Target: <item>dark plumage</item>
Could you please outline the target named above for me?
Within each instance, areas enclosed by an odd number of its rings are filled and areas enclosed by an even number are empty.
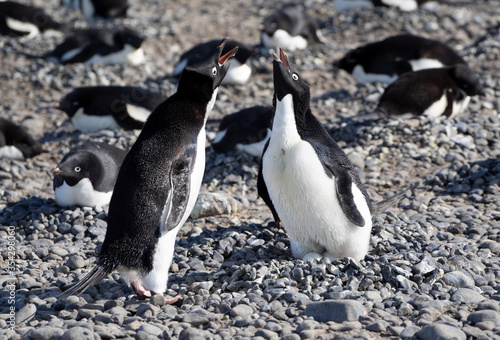
[[[65,26],[53,20],[43,9],[36,7],[22,4],[12,1],[0,2],[0,34],[17,37],[26,36],[32,37],[36,35],[40,32],[45,32],[49,30],[60,31],[65,31]]]
[[[0,117],[0,158],[21,159],[33,157],[43,152],[44,150],[41,144],[37,141],[22,127],[4,118]]]
[[[383,40],[365,45],[357,48],[349,52],[341,59],[335,62],[334,66],[343,69],[352,74],[361,82],[379,81],[392,82],[400,75],[406,72],[429,68],[433,68],[458,64],[466,64],[464,60],[451,48],[441,42],[414,35],[405,34],[390,37]]]
[[[57,108],[67,113],[75,127],[79,130],[89,132],[97,131],[103,129],[116,129],[121,128],[126,130],[137,129],[141,129],[150,113],[162,102],[167,98],[164,95],[141,88],[128,86],[93,86],[91,87],[81,87],[75,89],[64,97],[56,105]]]
[[[128,8],[128,0],[62,0],[66,5],[71,8],[79,8],[82,12],[84,16],[87,21],[92,21],[99,18],[103,18],[106,19],[111,18],[126,17]]]
[[[402,115],[407,114],[420,115],[424,114],[433,117],[443,115],[451,117],[461,113],[466,109],[471,96],[483,94],[483,90],[480,84],[477,73],[466,65],[459,64],[454,66],[436,69],[430,69],[413,72],[409,72],[402,75],[393,83],[386,88],[380,100],[377,111],[386,115]]]

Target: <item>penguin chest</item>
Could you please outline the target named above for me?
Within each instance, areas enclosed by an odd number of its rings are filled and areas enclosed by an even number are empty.
[[[289,51],[301,50],[306,48],[308,43],[306,39],[300,35],[296,36],[291,36],[287,31],[282,29],[278,29],[271,37],[266,33],[262,33],[262,43],[267,47],[272,48],[276,48],[279,46]]]
[[[222,82],[222,84],[245,84],[249,79],[251,75],[251,69],[246,63],[242,64],[237,60],[232,60],[227,73]]]
[[[116,130],[120,128],[115,119],[110,115],[93,115],[86,113],[84,108],[79,108],[73,116],[71,120],[76,129],[86,132],[94,132],[99,131],[105,129],[109,129]]]
[[[358,64],[353,68],[352,74],[359,82],[364,83],[378,82],[391,83],[395,81],[398,77],[397,73],[392,75],[380,73],[372,73],[366,72],[362,65]]]
[[[86,61],[85,60],[85,64],[90,64],[97,63],[106,65],[115,64],[126,64],[137,65],[143,63],[145,59],[144,52],[142,48],[135,48],[131,45],[125,44],[125,46],[120,50],[116,52],[104,55],[96,54]]]
[[[7,159],[20,160],[24,160],[25,158],[21,150],[15,146],[11,145],[6,145],[2,147],[0,147],[0,159],[6,158]]]
[[[70,187],[64,180],[63,184],[55,189],[55,199],[58,205],[64,207],[74,205],[91,207],[108,205],[112,195],[112,191],[108,192],[100,192],[94,189],[92,183],[88,178],[84,178],[75,185]]]

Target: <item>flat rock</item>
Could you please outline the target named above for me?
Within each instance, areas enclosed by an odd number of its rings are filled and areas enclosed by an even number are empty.
[[[437,324],[433,324],[423,327],[416,335],[422,340],[446,340],[453,339],[462,340],[466,340],[466,335],[463,331],[456,327],[446,324],[435,323]]]
[[[305,315],[313,317],[316,321],[323,322],[332,321],[340,323],[348,321],[357,321],[359,317],[364,313],[365,309],[363,305],[360,302],[352,300],[329,300],[331,301],[316,302],[308,304],[305,310]]]

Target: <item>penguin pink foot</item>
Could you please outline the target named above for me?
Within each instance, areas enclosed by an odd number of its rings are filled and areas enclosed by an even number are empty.
[[[138,296],[150,297],[152,296],[151,291],[146,290],[142,285],[140,282],[135,281],[131,282],[131,284]]]

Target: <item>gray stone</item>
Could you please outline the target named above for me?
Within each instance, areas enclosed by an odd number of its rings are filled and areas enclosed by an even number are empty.
[[[481,310],[472,313],[468,316],[467,320],[475,324],[482,322],[489,321],[490,321],[494,322],[496,326],[500,326],[500,313],[497,312],[493,310]]]
[[[462,340],[466,340],[466,335],[463,331],[456,327],[447,324],[436,323],[429,325],[422,328],[416,335],[422,340],[447,340],[451,339]]]
[[[65,331],[61,337],[60,340],[94,340],[94,333],[91,329],[83,327],[72,327]]]
[[[85,265],[85,261],[81,256],[77,255],[72,255],[68,260],[66,264],[70,269],[76,269],[83,268]]]
[[[16,313],[15,319],[16,325],[20,325],[21,323],[26,322],[32,319],[35,314],[37,310],[36,305],[35,305],[31,303],[25,306],[20,310]]]
[[[217,316],[214,314],[207,311],[203,309],[197,309],[197,310],[187,313],[183,318],[183,322],[187,322],[196,327],[207,324],[211,321],[213,321],[218,320]]]
[[[402,330],[399,336],[404,339],[413,337],[415,334],[421,330],[421,328],[417,326],[411,325],[409,326],[408,326]]]
[[[254,312],[252,307],[248,305],[242,304],[241,304],[234,307],[230,310],[230,314],[232,317],[241,316],[243,317],[246,316],[252,315]]]
[[[473,290],[468,288],[459,288],[451,297],[451,301],[458,302],[474,303],[478,303],[486,299],[485,298],[485,297]]]
[[[198,197],[195,205],[190,215],[191,219],[197,219],[205,217],[226,214],[234,214],[242,210],[242,203],[234,198],[224,193],[220,192],[212,192],[210,193],[200,193]]]
[[[352,300],[328,300],[330,301],[316,302],[308,304],[305,310],[305,315],[314,317],[313,318],[317,321],[321,322],[334,321],[339,323],[347,321],[357,321],[358,319],[365,311],[364,306],[360,302]]]
[[[28,336],[30,339],[37,340],[54,340],[59,339],[59,338],[64,332],[64,330],[59,328],[53,327],[42,327],[40,328],[36,328],[29,332]]]
[[[451,285],[458,288],[469,286],[474,286],[475,283],[473,278],[469,275],[466,273],[462,271],[451,271],[453,272],[446,273],[443,278],[444,281],[449,285]]]
[[[138,330],[138,331],[142,331],[146,333],[150,334],[154,336],[158,336],[163,333],[163,330],[158,327],[151,324],[145,323],[146,324],[142,324]]]

